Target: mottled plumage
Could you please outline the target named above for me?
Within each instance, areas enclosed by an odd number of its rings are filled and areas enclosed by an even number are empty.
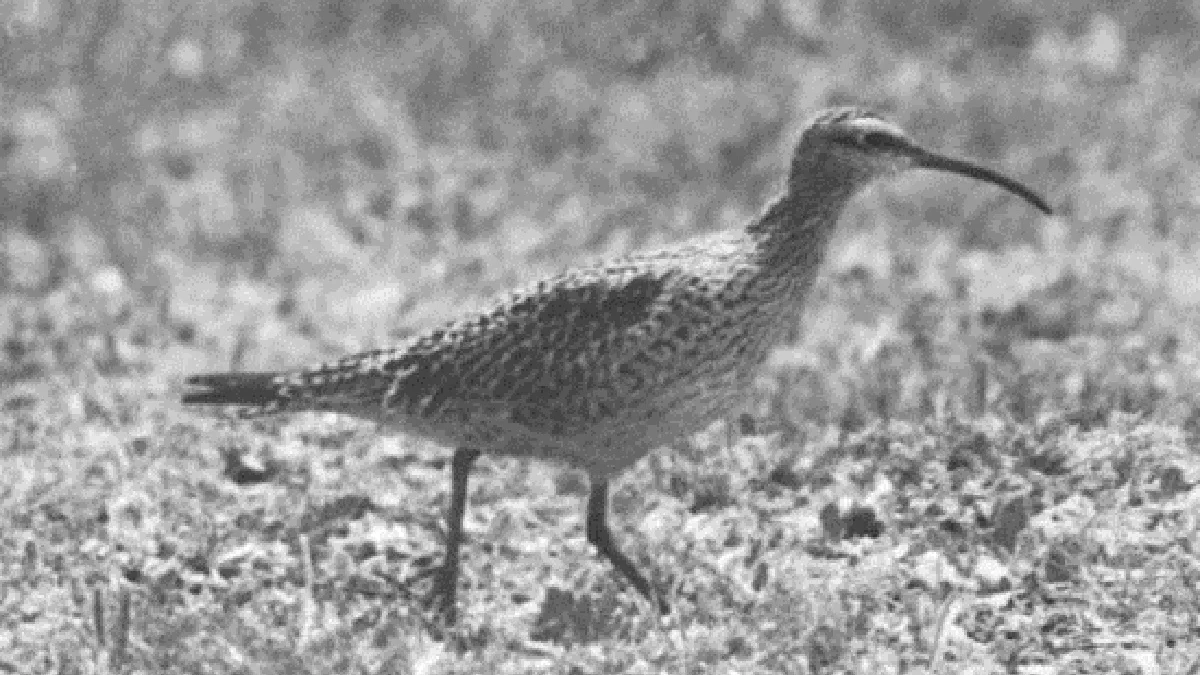
[[[697,239],[671,248],[572,270],[513,294],[489,312],[450,323],[391,349],[376,350],[290,372],[209,374],[189,377],[183,403],[235,406],[248,415],[307,410],[330,410],[380,421],[387,428],[427,437],[457,450],[447,559],[436,589],[452,621],[458,547],[468,468],[479,451],[559,460],[586,470],[593,484],[588,510],[588,537],[645,596],[655,597],[651,585],[613,543],[605,519],[608,480],[651,450],[702,428],[742,399],[768,352],[798,325],[805,300],[845,203],[872,179],[915,166],[950,171],[999,184],[1049,213],[1048,205],[1028,189],[995,173],[916,148],[898,128],[859,108],[838,108],[821,113],[807,126],[795,150],[786,191],[740,234]]]

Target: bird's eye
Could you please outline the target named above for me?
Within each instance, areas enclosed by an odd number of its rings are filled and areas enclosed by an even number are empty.
[[[880,148],[894,147],[898,145],[898,141],[893,135],[878,131],[864,133],[860,138],[860,142],[867,147]]]

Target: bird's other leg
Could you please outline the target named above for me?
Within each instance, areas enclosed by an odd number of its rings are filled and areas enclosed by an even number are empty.
[[[608,495],[608,480],[592,478],[587,508],[586,529],[588,541],[596,547],[600,554],[609,559],[616,568],[635,588],[665,615],[669,610],[667,604],[657,594],[645,576],[640,572],[632,561],[619,549],[613,540],[612,535],[607,523]]]
[[[436,577],[431,599],[435,607],[439,607],[447,624],[452,625],[456,619],[456,595],[459,566],[459,553],[462,536],[469,473],[472,465],[481,453],[477,449],[461,448],[455,451],[452,462],[451,499],[447,515],[447,537],[445,558],[443,564]]]

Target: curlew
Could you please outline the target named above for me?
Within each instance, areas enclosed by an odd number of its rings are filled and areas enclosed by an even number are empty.
[[[913,168],[950,172],[995,184],[1050,214],[1050,206],[1029,188],[990,169],[921,149],[898,127],[861,108],[844,107],[822,111],[804,128],[794,152],[785,191],[740,233],[697,239],[673,247],[571,270],[515,293],[486,313],[468,316],[418,336],[397,347],[365,352],[322,364],[281,372],[201,374],[187,378],[183,404],[230,406],[249,416],[300,411],[333,411],[380,422],[382,428],[425,437],[454,450],[445,557],[435,579],[432,596],[449,624],[455,617],[460,547],[469,469],[483,452],[556,460],[585,470],[591,483],[586,510],[586,538],[641,593],[665,612],[667,607],[649,580],[615,543],[607,522],[609,482],[648,452],[708,425],[745,395],[761,362],[796,326],[839,217],[848,200],[873,180]]]

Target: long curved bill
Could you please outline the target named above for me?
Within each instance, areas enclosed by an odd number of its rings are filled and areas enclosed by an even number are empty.
[[[1047,202],[1031,189],[1016,181],[991,170],[968,162],[951,158],[926,151],[921,151],[915,155],[914,166],[929,169],[954,173],[994,184],[1008,191],[1021,197],[1047,215],[1051,215],[1053,211]]]

